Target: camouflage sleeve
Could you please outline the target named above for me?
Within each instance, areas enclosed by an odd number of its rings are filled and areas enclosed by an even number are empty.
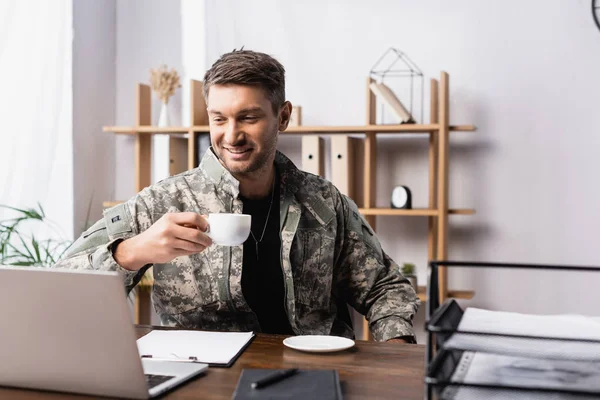
[[[136,235],[152,224],[151,215],[141,193],[129,201],[106,210],[103,217],[81,235],[69,248],[63,257],[53,268],[88,269],[108,271],[118,271],[123,277],[127,293],[137,284],[150,265],[146,265],[138,271],[130,271],[123,268],[116,262],[113,256],[113,248],[118,242]]]
[[[336,265],[336,285],[348,303],[367,318],[372,335],[377,342],[399,337],[410,337],[414,340],[414,332],[412,326],[412,320],[419,306],[419,301],[413,288],[405,277],[401,274],[399,266],[384,252],[374,232],[365,219],[361,216],[355,203],[341,194],[337,212],[340,231],[338,238],[340,251],[337,256]]]

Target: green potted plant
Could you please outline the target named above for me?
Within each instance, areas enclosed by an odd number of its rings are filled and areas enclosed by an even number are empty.
[[[0,265],[20,267],[34,267],[49,268],[58,262],[73,242],[64,239],[59,228],[55,223],[48,219],[41,205],[38,203],[37,208],[21,209],[0,204],[0,209],[9,210],[10,217],[0,221]],[[142,278],[142,290],[150,290],[153,282],[151,273],[147,272]],[[35,237],[34,232],[47,232],[51,238],[42,240]],[[133,290],[128,299],[133,302],[135,297]],[[86,219],[89,220],[91,201]]]
[[[64,239],[57,224],[48,219],[42,207],[38,202],[37,208],[23,209],[0,204],[0,209],[8,210],[11,217],[0,221],[0,265],[5,265],[23,267],[51,267],[59,261],[68,249],[72,242]],[[154,281],[150,270],[142,278],[142,288],[149,291]],[[52,238],[42,240],[36,238],[34,232],[48,232]],[[86,218],[88,222],[91,206],[90,201]]]
[[[49,267],[56,263],[64,253],[71,243],[63,239],[56,224],[47,218],[42,206],[38,204],[37,208],[23,209],[1,205],[0,208],[10,210],[12,218],[0,220],[0,264],[18,266]],[[34,233],[42,230],[50,233],[53,238],[41,240],[36,238]]]
[[[417,288],[417,277],[415,274],[415,265],[412,263],[404,263],[401,269],[402,274],[403,274],[411,284],[416,291]]]

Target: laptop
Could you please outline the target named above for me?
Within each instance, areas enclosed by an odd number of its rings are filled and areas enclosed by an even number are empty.
[[[162,361],[140,358],[136,342],[136,334],[133,326],[122,279],[117,272],[36,268],[24,268],[0,266],[0,318],[2,324],[0,338],[0,385],[6,386],[115,397],[142,399],[155,397],[206,371],[209,365],[203,363]]]

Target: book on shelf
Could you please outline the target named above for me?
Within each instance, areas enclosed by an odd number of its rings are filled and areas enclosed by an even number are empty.
[[[388,86],[383,83],[373,82],[370,85],[371,91],[375,94],[377,98],[381,100],[394,114],[398,118],[400,123],[413,123],[414,121],[409,111],[404,106],[398,98]]]
[[[351,198],[361,208],[364,204],[364,189],[363,185],[364,181],[364,142],[362,138],[354,138],[347,135],[335,135],[330,139],[331,157],[331,181],[338,189],[343,194]]]
[[[324,177],[325,171],[324,139],[319,136],[306,135],[302,137],[302,170],[320,176]]]

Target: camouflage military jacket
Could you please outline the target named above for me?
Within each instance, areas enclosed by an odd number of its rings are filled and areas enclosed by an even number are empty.
[[[399,267],[383,251],[373,231],[359,213],[355,204],[342,194],[329,182],[317,176],[301,171],[281,153],[277,153],[275,164],[280,176],[280,204],[281,258],[284,276],[286,311],[295,334],[330,334],[353,336],[352,328],[339,317],[338,307],[345,302],[365,316],[375,340],[383,341],[395,337],[413,335],[412,320],[418,306],[418,300],[412,287],[400,272]],[[56,267],[79,268],[118,271],[122,274],[128,291],[135,286],[149,265],[136,272],[123,269],[114,260],[111,250],[115,241],[132,237],[147,229],[165,213],[192,212],[203,214],[224,212],[241,214],[243,205],[239,197],[239,183],[220,163],[210,149],[205,155],[199,167],[166,179],[145,189],[125,203],[105,211],[103,218],[80,236]],[[175,259],[170,263],[153,265],[154,284],[152,295],[154,306],[164,325],[220,331],[260,331],[257,318],[244,299],[241,286],[243,248],[212,245],[201,253]]]

